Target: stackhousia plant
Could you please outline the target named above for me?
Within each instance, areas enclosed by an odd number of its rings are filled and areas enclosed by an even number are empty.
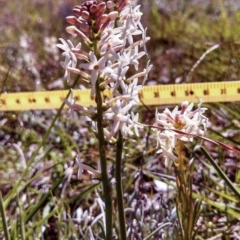
[[[82,81],[88,83],[91,90],[91,97],[95,99],[96,106],[85,107],[75,103],[73,89],[70,99],[63,100],[68,106],[71,114],[76,111],[86,115],[92,123],[92,128],[98,140],[100,167],[99,172],[81,163],[81,170],[85,169],[100,178],[102,183],[103,199],[105,204],[104,217],[104,226],[106,239],[112,239],[113,229],[112,187],[108,173],[106,154],[107,145],[112,144],[116,147],[115,170],[117,208],[119,223],[119,239],[127,239],[127,234],[123,199],[122,182],[122,156],[124,139],[139,134],[139,129],[145,126],[137,121],[139,116],[131,108],[139,102],[138,92],[142,89],[152,67],[149,61],[143,70],[139,70],[139,62],[142,57],[147,55],[146,44],[150,39],[146,34],[147,29],[142,26],[140,6],[131,5],[131,1],[123,0],[113,1],[87,1],[73,8],[74,16],[67,17],[67,22],[72,25],[66,28],[67,32],[80,41],[76,46],[69,40],[60,39],[61,43],[57,46],[63,50],[64,61],[60,63],[65,70],[64,80],[69,80],[72,74],[80,75]],[[189,167],[184,157],[184,145],[193,140],[193,135],[203,136],[207,126],[207,118],[203,115],[206,109],[201,107],[201,101],[197,109],[193,111],[193,105],[185,101],[179,111],[177,106],[172,112],[167,109],[161,114],[156,110],[155,122],[152,128],[156,131],[157,149],[165,158],[165,164],[172,160],[179,171],[176,184],[179,191],[184,189],[185,193],[180,195],[177,199],[178,203],[178,212],[184,232],[189,231],[187,227],[189,216],[186,216],[186,209],[191,202],[191,196],[190,185],[186,183],[190,177],[187,171]],[[111,97],[105,97],[104,90],[111,90]],[[184,233],[185,239],[191,239]],[[182,205],[180,201],[184,201],[187,203]]]

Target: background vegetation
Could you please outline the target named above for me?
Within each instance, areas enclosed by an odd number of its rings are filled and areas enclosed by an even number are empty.
[[[98,156],[96,141],[88,123],[81,115],[74,119],[68,119],[65,110],[58,114],[56,110],[42,111],[0,112],[0,176],[1,204],[0,239],[27,239],[91,239],[91,228],[94,234],[103,238],[101,222],[96,220],[101,213],[101,191],[87,173],[83,173],[83,180],[78,180],[78,152],[82,162],[97,168]],[[215,0],[209,1],[197,0],[142,1],[143,23],[148,29],[148,34],[151,38],[148,47],[149,58],[154,66],[149,76],[148,84],[158,84],[239,80],[240,62],[240,5],[237,0]],[[67,38],[65,17],[72,14],[71,9],[80,1],[70,0],[63,1],[47,0],[6,1],[2,0],[0,11],[0,93],[62,89],[69,89],[72,83],[62,83],[63,71],[59,64],[62,55],[55,46],[59,37]],[[154,134],[147,135],[143,131],[140,139],[129,139],[125,150],[124,187],[124,194],[127,211],[127,224],[132,227],[131,239],[176,239],[175,231],[178,226],[176,215],[174,211],[175,203],[174,179],[175,175],[173,167],[166,168],[160,156],[155,154],[155,144]],[[194,153],[196,160],[193,175],[193,198],[202,200],[201,213],[196,225],[196,239],[240,239],[240,197],[228,186],[240,187],[240,172],[239,155],[222,147],[203,142],[212,159],[199,152]],[[239,150],[240,142],[240,103],[206,104],[211,124],[207,137],[230,145]],[[142,123],[151,124],[154,116],[154,109],[137,108],[142,114]],[[218,48],[208,54],[194,70],[193,67],[203,54],[218,43]],[[109,165],[112,161],[111,148],[109,148]],[[186,150],[191,158],[193,147]],[[147,155],[143,157],[143,149],[147,150]],[[26,167],[29,162],[33,163],[30,168]],[[162,227],[165,222],[172,225]],[[213,162],[222,169],[221,173]],[[160,230],[148,237],[156,229]],[[167,106],[158,106],[161,110]],[[49,128],[54,121],[54,126]]]

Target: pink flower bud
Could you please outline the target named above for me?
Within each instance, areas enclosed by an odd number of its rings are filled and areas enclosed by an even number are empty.
[[[77,74],[82,76],[84,78],[88,80],[91,78],[90,75],[76,68],[71,67],[67,67],[67,70],[71,73]]]
[[[81,21],[75,17],[74,16],[70,16],[66,18],[66,21],[71,24],[73,25],[77,25],[80,29],[82,31],[86,33],[89,31],[89,24],[88,26],[87,22],[83,21]]]
[[[107,4],[108,9],[111,10],[114,8],[114,3],[112,1],[108,1]]]
[[[89,20],[89,16],[90,16],[88,11],[82,11],[81,16],[84,20],[88,21]]]
[[[95,14],[97,10],[97,6],[96,5],[92,5],[90,8],[90,13],[94,14],[94,12]]]
[[[80,6],[75,6],[73,10],[73,14],[74,13],[79,16],[80,16],[82,9],[82,7]]]
[[[88,7],[86,6],[82,6],[82,9],[80,10],[84,11],[88,11]]]
[[[70,26],[66,28],[66,30],[69,34],[73,34],[74,36],[74,34],[78,35],[81,39],[85,41],[89,41],[90,42],[89,38],[81,31],[74,26]]]
[[[104,24],[108,19],[108,15],[107,14],[103,14],[100,18],[98,22],[98,24]]]
[[[103,2],[101,2],[101,3],[97,5],[97,9],[96,16],[99,17],[100,16],[105,12],[106,8],[106,4]]]
[[[76,25],[77,25],[79,21],[78,20],[76,17],[72,16],[68,16],[67,18],[66,16],[66,20],[69,24]]]
[[[128,5],[128,0],[122,0],[119,5],[118,7],[118,11],[122,11],[123,8],[127,5]]]
[[[116,11],[112,11],[114,12],[110,12],[109,14],[109,18],[112,22],[113,21],[118,17],[118,12]]]

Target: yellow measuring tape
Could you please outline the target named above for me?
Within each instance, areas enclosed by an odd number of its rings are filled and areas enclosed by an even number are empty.
[[[240,101],[240,81],[231,81],[227,82],[218,82],[200,83],[178,84],[146,86],[139,92],[139,96],[142,102],[146,105],[178,104],[186,100],[190,102],[197,102],[202,99],[206,102],[227,102]],[[10,93],[2,93],[0,96],[0,111],[11,111],[34,110],[56,109],[60,107],[64,98],[67,96],[68,90],[62,90],[58,91],[48,91],[32,92]],[[74,97],[76,97],[76,103],[84,106],[95,105],[95,101],[90,96],[90,89],[85,90],[74,90]],[[104,94],[111,96],[111,91],[105,91]]]

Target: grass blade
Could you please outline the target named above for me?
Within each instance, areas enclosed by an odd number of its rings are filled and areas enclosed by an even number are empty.
[[[7,240],[11,240],[10,237],[9,231],[8,229],[8,225],[7,221],[6,214],[3,202],[3,200],[2,195],[0,190],[0,211],[2,222],[4,232],[5,238]]]

